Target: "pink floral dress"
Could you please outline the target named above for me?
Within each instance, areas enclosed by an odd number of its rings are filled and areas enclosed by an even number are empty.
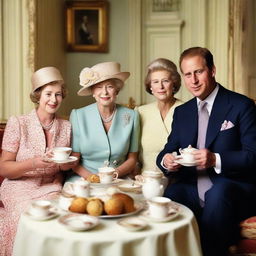
[[[31,201],[37,199],[52,199],[61,190],[62,184],[62,174],[58,168],[35,168],[27,171],[21,178],[15,179],[5,179],[0,187],[1,199],[4,205],[4,208],[0,208],[0,256],[8,256],[12,254],[13,243],[17,228],[18,221],[20,216],[28,207]],[[30,114],[17,117],[11,117],[7,123],[3,139],[2,150],[15,153],[17,154],[16,161],[23,161],[38,156],[42,156],[46,150],[46,142],[44,133],[35,110],[33,110]],[[57,146],[70,146],[71,128],[69,121],[56,118],[50,131],[52,134],[52,138],[50,148]]]

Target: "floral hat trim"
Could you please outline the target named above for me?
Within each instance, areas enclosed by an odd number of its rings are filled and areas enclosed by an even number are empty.
[[[98,72],[95,71],[90,68],[84,68],[80,74],[79,78],[80,80],[80,85],[83,86],[89,86],[91,84],[96,82],[100,77],[98,73]]]

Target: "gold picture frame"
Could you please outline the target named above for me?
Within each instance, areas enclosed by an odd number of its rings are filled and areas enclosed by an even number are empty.
[[[67,49],[68,51],[83,52],[108,52],[108,6],[109,6],[107,1],[66,1],[66,29]]]

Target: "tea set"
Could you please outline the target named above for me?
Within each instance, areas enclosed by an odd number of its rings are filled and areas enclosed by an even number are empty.
[[[122,218],[117,224],[130,231],[136,231],[145,228],[148,224],[143,218],[151,222],[159,222],[168,221],[175,217],[179,212],[177,208],[173,207],[174,203],[169,199],[163,196],[165,185],[165,179],[161,171],[147,170],[137,177],[135,181],[124,181],[124,188],[130,186],[140,189],[140,196],[142,193],[143,197],[139,199],[145,202],[142,204],[146,203],[147,209],[142,213],[140,217],[130,217]],[[59,218],[60,223],[67,226],[68,229],[75,231],[87,230],[93,227],[99,223],[94,220],[91,225],[85,225],[88,221],[85,220],[76,215],[68,213],[71,203],[75,197],[82,197],[87,198],[92,196],[91,185],[93,185],[82,177],[74,182],[66,182],[60,195],[56,203],[54,202],[46,200],[37,200],[32,202],[28,211],[26,212],[28,216],[35,220],[45,220],[50,219],[59,215],[64,215]],[[118,174],[113,167],[104,166],[98,169],[98,174],[100,178],[100,184],[109,185],[108,187],[104,187],[105,195],[107,197],[107,191],[111,188],[119,189],[119,186],[112,186],[115,182],[118,178]],[[54,151],[54,158],[60,159],[64,160],[69,158],[70,153],[68,149],[63,151],[63,146],[62,149]],[[186,151],[180,151],[183,155],[187,153]],[[126,193],[132,193],[135,192],[131,190]],[[57,202],[58,209],[54,208]],[[137,209],[133,214],[138,213]],[[142,207],[138,210],[141,210],[145,207]],[[117,216],[121,218],[126,216]]]

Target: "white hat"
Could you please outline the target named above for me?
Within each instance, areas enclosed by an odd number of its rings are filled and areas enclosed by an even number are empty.
[[[60,84],[64,84],[64,81],[60,72],[57,68],[53,67],[44,67],[34,72],[31,78],[32,86],[32,92],[41,87],[52,82],[59,82]]]
[[[130,76],[130,72],[120,72],[120,64],[116,62],[103,62],[105,63],[100,63],[90,68],[87,67],[83,69],[80,73],[79,77],[80,81],[80,84],[83,88],[80,89],[77,94],[80,96],[85,96],[90,95],[92,94],[91,90],[91,86],[106,80],[111,79],[118,79],[122,81],[123,82]],[[122,86],[121,89],[123,87],[123,83],[122,82]]]

